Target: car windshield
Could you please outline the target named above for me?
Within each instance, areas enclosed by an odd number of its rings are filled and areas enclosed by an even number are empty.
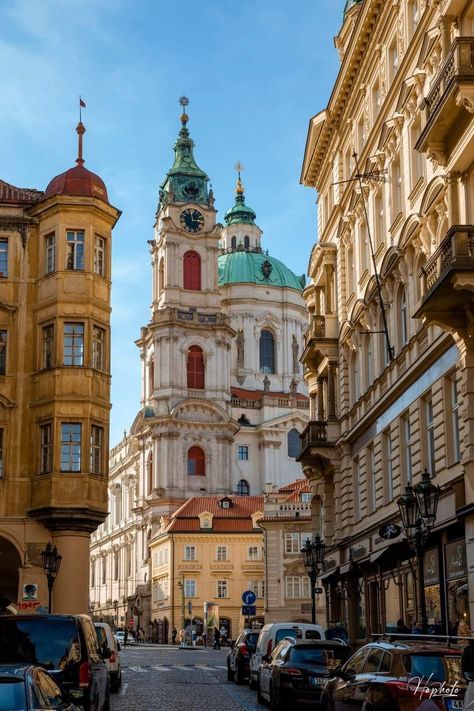
[[[311,647],[307,648],[299,647],[294,647],[291,652],[291,662],[297,664],[299,663],[317,665],[323,666],[332,669],[347,659],[350,653],[349,648],[342,646],[340,647],[333,647],[325,649],[321,647],[315,648]]]
[[[17,619],[9,618],[0,619],[0,662],[4,663],[19,662],[26,662],[40,665],[48,669],[63,669],[70,664],[80,660],[80,645],[74,620],[40,619],[30,619],[22,620],[19,615]]]
[[[0,678],[0,711],[14,711],[26,709],[25,687],[22,679],[14,679],[10,678]]]
[[[461,684],[465,683],[461,671],[461,655],[447,655],[424,653],[404,654],[403,663],[406,670],[411,677],[420,677],[428,682],[447,682],[452,685],[457,681]]]

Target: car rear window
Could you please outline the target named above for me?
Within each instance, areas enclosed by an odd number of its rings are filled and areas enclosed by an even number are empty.
[[[277,643],[286,637],[291,637],[295,639],[303,639],[303,634],[301,628],[282,628],[276,632],[275,642]],[[316,630],[307,630],[305,634],[305,639],[312,640],[317,639],[321,639],[320,633]]]
[[[14,711],[26,709],[25,687],[22,679],[14,679],[10,678],[0,678],[0,711]]]
[[[292,662],[319,665],[325,666],[330,669],[347,660],[350,654],[349,648],[341,646],[342,647],[332,647],[327,649],[319,647],[317,648],[311,648],[293,647],[290,658]]]
[[[26,662],[40,665],[47,669],[63,669],[69,665],[80,660],[80,642],[74,620],[34,619],[23,619],[11,618],[0,619],[0,662],[4,663],[17,662]]]
[[[461,655],[417,653],[404,655],[403,662],[405,668],[410,676],[421,677],[432,682],[441,682],[445,681],[452,685],[456,682],[463,684],[463,676],[461,670]]]

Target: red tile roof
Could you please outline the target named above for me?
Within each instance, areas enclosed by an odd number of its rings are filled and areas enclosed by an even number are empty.
[[[281,398],[288,399],[292,396],[288,393],[280,392],[266,392],[259,390],[248,390],[240,388],[231,387],[231,393],[234,398],[245,400],[261,400],[264,395],[271,398]],[[296,395],[296,399],[300,401],[307,401],[309,400],[308,396],[298,393]]]
[[[21,204],[32,204],[40,201],[44,197],[44,193],[35,189],[25,188],[19,188],[8,183],[0,179],[0,203]]]
[[[252,532],[253,528],[252,515],[258,512],[263,512],[263,496],[223,496],[193,497],[184,503],[172,516],[166,530],[176,532],[196,531],[211,532]],[[213,516],[212,529],[201,529],[199,515],[208,511]],[[232,505],[228,508],[222,508],[218,503],[223,499],[228,499]]]

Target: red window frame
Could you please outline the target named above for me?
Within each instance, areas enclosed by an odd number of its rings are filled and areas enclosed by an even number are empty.
[[[205,459],[205,453],[200,447],[196,446],[192,446],[188,451],[188,475],[193,476],[206,476]]]
[[[187,360],[187,387],[191,389],[205,389],[205,374],[203,352],[199,346],[191,346],[188,351]]]
[[[188,290],[201,291],[201,259],[199,254],[195,250],[190,250],[185,253],[183,257],[183,288]]]

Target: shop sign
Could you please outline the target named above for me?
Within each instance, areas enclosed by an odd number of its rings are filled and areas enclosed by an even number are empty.
[[[467,575],[467,566],[465,541],[462,539],[445,545],[446,575],[447,580],[454,580],[468,576]]]
[[[437,548],[426,551],[424,557],[424,581],[426,586],[430,585],[434,585],[439,583],[439,569],[438,552]]]
[[[400,526],[394,523],[386,523],[380,527],[378,532],[380,537],[386,540],[392,540],[396,538],[401,535],[401,530]]]

